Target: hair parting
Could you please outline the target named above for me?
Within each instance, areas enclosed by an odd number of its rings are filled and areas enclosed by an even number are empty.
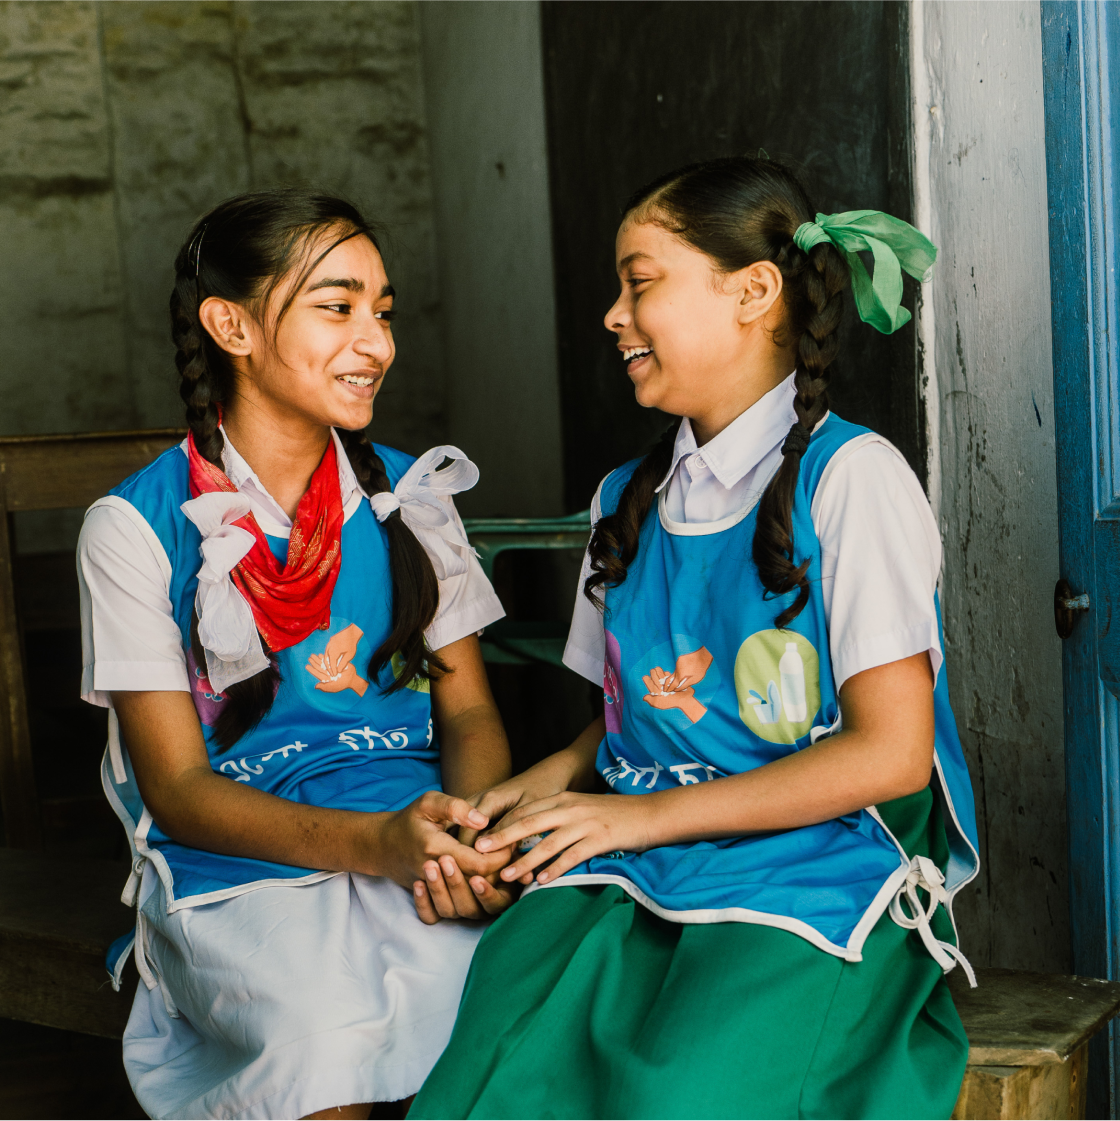
[[[782,446],[783,462],[761,496],[751,553],[764,589],[774,597],[797,591],[796,599],[776,616],[775,626],[782,630],[802,612],[809,599],[808,560],[796,562],[791,518],[802,458],[816,427],[828,413],[829,368],[839,350],[839,331],[843,316],[843,292],[850,282],[848,263],[831,243],[819,243],[807,253],[792,241],[800,224],[813,220],[815,211],[791,170],[761,155],[757,157],[731,157],[693,165],[668,174],[641,189],[627,203],[624,214],[638,222],[655,222],[710,258],[718,270],[728,275],[763,259],[773,262],[782,273],[786,320],[782,335],[797,342],[794,408],[797,419]],[[622,493],[616,511],[598,521],[588,549],[592,571],[583,588],[586,595],[601,606],[596,588],[621,584],[638,550],[639,536],[658,486],[671,466],[676,428],[670,428],[638,466]]]
[[[171,326],[187,422],[200,455],[223,470],[221,411],[233,395],[235,377],[227,356],[203,328],[198,314],[202,303],[211,295],[240,304],[260,319],[277,289],[289,280],[286,295],[272,323],[273,342],[283,318],[310,275],[327,254],[351,237],[364,236],[380,250],[376,230],[354,206],[342,199],[301,189],[291,188],[248,193],[226,201],[201,218],[177,255],[170,304]],[[369,673],[373,681],[398,652],[403,663],[385,692],[390,693],[408,685],[414,678],[447,671],[444,663],[425,647],[424,635],[438,608],[438,582],[425,550],[398,514],[385,521],[392,578],[392,620],[390,633],[370,658]],[[281,677],[276,659],[266,649],[271,665],[253,677],[228,687],[213,734],[220,747],[228,750],[266,716],[274,701]],[[338,431],[357,480],[367,494],[391,489],[387,472],[365,431]],[[206,666],[194,618],[191,631],[192,651],[199,666]]]

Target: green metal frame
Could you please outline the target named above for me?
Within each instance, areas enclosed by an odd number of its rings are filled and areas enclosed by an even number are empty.
[[[464,524],[470,541],[488,578],[492,580],[495,561],[502,552],[516,550],[566,549],[584,551],[590,536],[590,511],[584,511],[567,517],[535,519],[512,518],[504,519],[464,519]],[[565,621],[524,622],[504,619],[486,629],[481,643],[484,660],[493,664],[531,665],[538,664],[563,665],[562,658],[568,627]]]

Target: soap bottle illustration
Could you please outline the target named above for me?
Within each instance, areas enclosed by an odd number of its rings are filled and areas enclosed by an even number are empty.
[[[804,665],[796,643],[789,642],[779,662],[781,696],[786,718],[792,724],[799,724],[808,719]]]

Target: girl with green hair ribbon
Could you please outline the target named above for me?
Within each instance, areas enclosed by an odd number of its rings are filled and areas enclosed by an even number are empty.
[[[951,900],[978,871],[972,792],[947,693],[936,591],[941,558],[937,525],[915,474],[887,440],[830,412],[827,388],[851,282],[861,318],[885,333],[905,324],[901,272],[923,276],[935,259],[933,245],[905,223],[874,211],[819,215],[790,171],[767,159],[735,158],[688,167],[658,179],[631,199],[615,243],[620,295],[605,317],[639,404],[679,417],[653,450],[607,474],[591,503],[593,526],[564,663],[603,689],[604,710],[569,747],[474,799],[493,826],[458,838],[481,853],[512,852],[499,880],[527,889],[479,941],[450,1043],[412,1105],[412,1118],[951,1117],[969,1049],[943,974],[971,970],[956,944]],[[416,889],[420,916],[454,918],[463,878],[450,862]],[[481,899],[491,890],[480,876],[469,880]],[[859,254],[873,254],[873,277]]]

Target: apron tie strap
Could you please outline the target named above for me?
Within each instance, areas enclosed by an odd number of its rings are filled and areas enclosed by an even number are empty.
[[[892,920],[902,928],[917,931],[929,953],[947,975],[959,963],[964,971],[972,988],[977,987],[974,970],[962,952],[954,944],[937,939],[930,926],[930,921],[938,906],[948,901],[949,896],[944,887],[944,875],[934,862],[923,856],[916,856],[911,860],[908,874],[890,904],[889,910]],[[928,905],[924,908],[917,893],[919,889],[926,891],[929,897]],[[910,913],[906,913],[902,903],[904,897],[909,905]]]

